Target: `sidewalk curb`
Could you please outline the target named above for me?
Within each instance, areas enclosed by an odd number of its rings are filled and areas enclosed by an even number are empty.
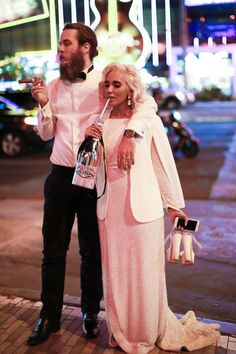
[[[22,298],[33,301],[40,301],[40,292],[34,290],[22,289],[10,288],[6,288],[0,287],[0,295],[7,296],[13,296]],[[222,335],[227,335],[236,338],[236,323],[225,322],[206,318],[197,317],[198,320],[203,322],[206,323],[210,323],[219,324],[220,326],[220,331]],[[80,297],[72,296],[68,295],[64,295],[64,304],[70,306],[76,307],[80,307]],[[105,310],[104,301],[101,301],[101,305],[100,308],[103,312]],[[174,314],[179,318],[181,318],[183,314],[176,314],[178,313]]]

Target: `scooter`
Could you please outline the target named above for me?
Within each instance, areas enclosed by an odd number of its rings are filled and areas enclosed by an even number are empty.
[[[192,158],[196,157],[199,152],[199,144],[200,140],[194,135],[192,130],[182,121],[180,113],[177,111],[172,111],[166,115],[164,112],[157,112],[162,120],[168,136],[172,150],[175,153],[181,151],[186,158]]]

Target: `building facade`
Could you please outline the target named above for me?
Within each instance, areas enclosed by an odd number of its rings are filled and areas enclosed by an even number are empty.
[[[82,22],[91,26],[99,36],[100,55],[95,64],[101,68],[110,61],[118,60],[127,63],[135,63],[139,68],[145,67],[152,76],[165,77],[170,85],[188,89],[198,92],[205,88],[218,87],[227,96],[236,96],[235,68],[236,24],[235,18],[236,10],[236,1],[230,0],[215,1],[193,0],[62,0],[40,0],[30,1],[13,0],[0,3],[0,12],[6,15],[0,19],[0,90],[13,84],[8,83],[25,76],[43,75],[48,82],[58,74],[57,51],[58,38],[65,23],[70,22]]]

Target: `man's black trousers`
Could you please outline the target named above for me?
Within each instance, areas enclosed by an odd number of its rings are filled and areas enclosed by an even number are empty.
[[[98,313],[102,296],[102,286],[101,263],[99,237],[96,213],[96,191],[72,185],[72,180],[74,169],[57,165],[53,165],[51,174],[46,179],[44,190],[45,200],[44,209],[43,232],[43,240],[42,287],[41,300],[43,304],[41,312],[41,317],[57,321],[60,320],[63,303],[64,286],[66,262],[66,256],[71,237],[71,232],[75,217],[77,215],[78,237],[81,260],[81,302],[82,312]],[[78,255],[78,265],[79,263],[79,253]]]

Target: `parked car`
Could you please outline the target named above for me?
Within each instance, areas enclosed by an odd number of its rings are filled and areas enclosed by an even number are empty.
[[[13,157],[16,156],[21,155],[26,152],[29,148],[34,147],[40,147],[44,144],[38,134],[37,129],[37,108],[29,109],[29,110],[20,105],[14,101],[7,98],[8,97],[0,96],[0,154]]]

